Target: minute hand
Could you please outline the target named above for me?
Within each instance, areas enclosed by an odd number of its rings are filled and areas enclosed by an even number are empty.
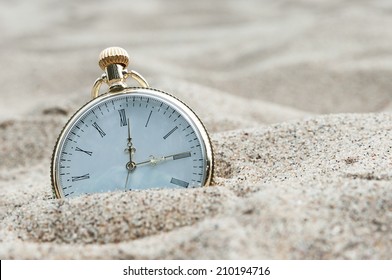
[[[179,153],[165,156],[159,157],[157,157],[151,156],[150,160],[142,161],[143,162],[136,163],[136,166],[150,165],[154,166],[162,162],[172,160],[176,160],[189,157],[191,156],[191,152],[182,152],[184,153]]]

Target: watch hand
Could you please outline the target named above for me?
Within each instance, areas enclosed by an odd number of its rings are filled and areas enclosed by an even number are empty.
[[[151,156],[150,158],[152,159],[144,161],[137,163],[136,162],[136,166],[141,166],[150,164],[150,165],[154,166],[161,162],[171,160],[175,160],[189,157],[191,156],[191,152],[182,152],[184,153],[179,153],[166,156],[158,157]]]
[[[127,148],[124,150],[129,153],[129,161],[126,165],[126,169],[130,172],[134,170],[136,168],[136,164],[134,163],[132,159],[132,155],[136,152],[136,149],[133,147],[131,135],[131,129],[130,125],[129,118],[127,119],[128,129]]]
[[[127,122],[128,129],[127,148],[124,150],[129,153],[129,161],[126,165],[127,172],[127,176],[124,189],[126,190],[127,188],[129,177],[130,173],[136,168],[136,164],[133,162],[132,157],[133,153],[137,152],[135,151],[137,150],[133,147],[131,135],[131,129],[129,119],[128,117]]]
[[[149,164],[154,165],[158,164],[160,162],[165,160],[165,157],[158,158],[151,156],[151,159],[149,160],[137,163],[136,162],[136,166],[140,166]]]
[[[127,188],[129,176],[131,172],[129,171],[128,170],[125,184],[124,189],[127,190]]]

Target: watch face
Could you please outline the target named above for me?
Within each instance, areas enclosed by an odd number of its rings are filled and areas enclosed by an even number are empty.
[[[207,133],[198,119],[190,109],[176,99],[166,94],[150,89],[128,89],[125,93],[102,96],[89,103],[74,116],[66,126],[57,144],[52,165],[52,177],[57,197],[70,197],[88,193],[103,192],[121,190],[136,190],[152,188],[192,188],[207,185],[211,177],[211,169],[212,153]]]

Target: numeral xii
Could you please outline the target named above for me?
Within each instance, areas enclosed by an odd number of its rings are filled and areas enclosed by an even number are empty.
[[[127,126],[127,121],[125,109],[121,109],[119,110],[118,110],[120,118],[120,127]]]

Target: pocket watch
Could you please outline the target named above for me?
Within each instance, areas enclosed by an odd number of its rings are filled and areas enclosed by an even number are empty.
[[[84,194],[124,190],[138,190],[154,188],[192,188],[210,185],[213,174],[213,153],[210,138],[204,126],[198,117],[188,106],[172,95],[156,89],[150,88],[146,80],[136,71],[128,71],[129,56],[123,48],[111,47],[102,51],[99,57],[99,66],[105,73],[94,82],[91,94],[93,99],[78,110],[67,123],[59,136],[53,152],[51,167],[52,188],[56,198],[72,197]],[[128,78],[136,80],[141,87],[130,87],[125,83]],[[108,84],[108,91],[100,95],[100,88],[103,83]]]

